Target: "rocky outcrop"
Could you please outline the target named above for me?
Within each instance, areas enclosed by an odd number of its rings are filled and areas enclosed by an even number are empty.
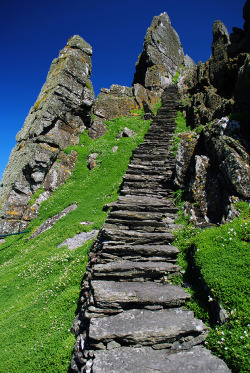
[[[232,216],[231,203],[240,199],[247,200],[250,198],[250,176],[249,155],[244,145],[244,141],[241,145],[240,127],[239,122],[224,118],[220,120],[216,120],[210,125],[206,125],[198,135],[195,131],[189,133],[183,134],[178,149],[176,159],[176,184],[184,188],[189,196],[189,200],[194,202],[193,208],[199,216],[198,208],[202,213],[207,222],[217,223],[221,223]],[[189,214],[191,208],[189,205]]]
[[[233,28],[233,32],[230,36],[230,40],[231,44],[228,49],[229,55],[232,57],[236,56],[240,53],[250,53],[250,1],[248,0],[247,0],[244,6],[243,11],[243,17],[245,21],[243,30],[239,28],[235,27]]]
[[[91,109],[94,99],[92,85],[89,79],[91,74],[91,61],[92,47],[79,36],[74,36],[68,42],[65,48],[60,52],[59,57],[53,61],[45,83],[21,130],[16,137],[17,143],[12,152],[1,182],[0,197],[0,233],[12,233],[23,229],[28,223],[31,218],[27,204],[33,194],[43,186],[45,190],[53,191],[69,176],[76,159],[76,153],[67,156],[61,151],[69,145],[78,143],[80,134],[91,123]],[[36,214],[33,209],[32,218]],[[57,159],[62,161],[60,165]]]
[[[249,42],[245,42],[250,39],[249,12],[249,1],[247,1],[244,8],[243,15],[246,21],[243,30],[237,28],[233,28],[233,33],[229,36],[226,26],[220,21],[215,22],[213,28],[212,56],[205,64],[199,62],[196,69],[188,75],[183,85],[181,86],[184,98],[183,100],[185,109],[189,123],[192,127],[203,125],[214,119],[223,117],[233,112],[244,111],[249,111],[250,99],[249,88]]]
[[[179,86],[182,91],[183,112],[186,117],[188,125],[194,130],[189,133],[182,134],[176,160],[176,184],[186,190],[192,205],[188,205],[188,212],[192,215],[193,219],[199,221],[199,209],[208,222],[219,223],[235,216],[231,204],[239,199],[248,200],[250,196],[249,185],[249,151],[250,147],[249,124],[249,109],[250,105],[249,80],[250,57],[247,45],[242,41],[247,39],[249,31],[249,1],[247,1],[244,8],[243,15],[245,19],[244,31],[239,29],[233,29],[233,34],[229,35],[224,24],[220,21],[214,22],[213,31],[212,56],[205,64],[199,62],[196,68],[183,80]],[[226,115],[232,117],[229,120]]]
[[[116,117],[131,115],[130,114],[132,110],[138,109],[138,105],[133,95],[133,89],[128,87],[116,85],[112,85],[109,90],[103,88],[95,101],[93,109],[94,116],[99,119],[106,120],[110,120]]]
[[[136,72],[134,76],[134,80],[133,85],[138,83],[151,91],[155,91],[161,93],[164,88],[172,83],[172,79],[175,75],[177,71],[183,63],[184,59],[184,55],[180,40],[178,35],[171,25],[171,21],[167,13],[161,13],[158,17],[154,17],[151,25],[148,29],[144,41],[142,53],[140,55],[136,64]]]

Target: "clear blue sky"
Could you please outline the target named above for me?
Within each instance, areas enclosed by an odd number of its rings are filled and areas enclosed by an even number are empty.
[[[46,78],[51,62],[65,45],[70,37],[77,34],[84,38],[93,48],[92,68],[92,79],[96,96],[102,87],[109,88],[111,84],[117,84],[131,86],[138,56],[141,52],[145,34],[154,16],[166,11],[170,17],[173,26],[179,35],[185,53],[192,57],[196,63],[200,60],[204,63],[211,55],[212,29],[215,20],[220,20],[224,22],[230,34],[234,26],[243,28],[242,10],[246,0],[212,0],[208,1],[196,0],[104,0],[44,0],[40,1],[28,0],[1,0],[0,13],[1,54],[0,63],[0,124],[1,128],[0,147],[0,178],[8,161],[9,155],[15,144],[15,135],[21,128],[30,108],[34,103]]]

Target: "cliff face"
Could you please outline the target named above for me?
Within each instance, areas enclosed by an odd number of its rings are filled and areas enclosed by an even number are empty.
[[[90,124],[91,116],[91,109],[94,99],[92,85],[89,79],[91,72],[91,62],[92,48],[80,36],[74,36],[69,41],[64,49],[60,52],[59,57],[53,61],[45,83],[34,105],[31,109],[20,132],[16,136],[17,143],[12,152],[1,182],[0,197],[0,233],[16,232],[25,228],[30,219],[34,217],[38,207],[28,208],[28,202],[33,194],[42,186],[44,187],[44,198],[48,198],[51,192],[57,188],[70,174],[70,170],[74,165],[77,155],[73,153],[67,157],[61,150],[71,144],[78,143],[79,134]]]
[[[186,210],[193,215],[194,222],[199,220],[200,209],[207,222],[220,223],[235,216],[232,203],[240,199],[246,200],[250,199],[250,179],[249,156],[250,143],[249,130],[249,114],[250,100],[249,87],[250,83],[249,79],[250,65],[249,44],[245,41],[249,41],[250,3],[248,0],[245,5],[243,15],[245,19],[244,31],[234,27],[230,37],[224,24],[220,20],[214,23],[213,32],[212,56],[205,64],[198,63],[197,67],[185,78],[180,87],[182,92],[183,112],[193,132],[183,135],[177,153],[176,181],[177,185],[185,189],[192,204],[188,204]],[[192,146],[190,147],[190,138],[192,138]]]

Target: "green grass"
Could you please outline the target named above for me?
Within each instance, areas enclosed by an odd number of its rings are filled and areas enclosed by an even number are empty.
[[[249,299],[250,287],[249,271],[250,259],[249,243],[250,241],[250,209],[247,203],[238,203],[238,207],[241,211],[241,216],[235,219],[231,222],[218,227],[202,230],[195,228],[190,225],[176,233],[176,238],[175,243],[181,251],[179,259],[179,263],[186,271],[182,281],[191,284],[189,290],[192,295],[192,298],[188,305],[195,313],[197,317],[201,318],[208,323],[210,322],[209,299],[220,301],[230,317],[225,324],[221,325],[212,326],[211,330],[207,339],[207,346],[218,356],[224,359],[233,372],[238,373],[248,373],[250,364],[249,343],[249,337],[250,333],[249,326],[249,319],[250,303]],[[193,259],[203,279],[210,290],[210,299],[204,292],[201,281],[197,281],[194,277],[193,264]]]
[[[177,116],[175,120],[176,124],[176,127],[174,133],[172,145],[171,149],[170,149],[172,153],[172,157],[176,157],[178,146],[181,140],[179,134],[190,131],[190,127],[186,125],[186,119],[181,111],[178,111]]]
[[[81,282],[87,263],[87,256],[92,242],[87,242],[83,246],[73,250],[69,250],[65,247],[57,248],[65,239],[83,231],[99,229],[105,220],[107,213],[102,210],[104,204],[116,200],[121,182],[133,150],[142,140],[149,127],[150,122],[135,118],[119,118],[107,123],[107,130],[106,135],[93,141],[88,137],[86,132],[81,135],[79,145],[67,148],[68,154],[72,149],[78,151],[78,159],[75,169],[69,179],[58,189],[54,192],[50,199],[42,204],[38,217],[29,224],[30,233],[19,236],[8,237],[5,244],[0,245],[0,310],[1,363],[0,372],[5,373],[20,372],[67,372],[69,365],[75,340],[75,336],[71,334],[70,330],[77,308]],[[73,203],[77,204],[78,208],[58,221],[51,229],[31,240],[26,240],[44,221],[58,213]],[[136,137],[116,139],[118,132],[126,127],[136,131]],[[97,165],[93,170],[89,170],[86,161],[90,153],[98,153]],[[88,226],[79,224],[84,221],[92,223]],[[115,146],[119,146],[116,153],[111,150]]]

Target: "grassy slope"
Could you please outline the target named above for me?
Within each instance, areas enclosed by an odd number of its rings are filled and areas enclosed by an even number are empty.
[[[144,121],[136,117],[116,119],[108,124],[108,130],[104,137],[91,141],[85,132],[81,137],[79,145],[68,149],[68,153],[73,149],[78,151],[78,160],[75,170],[65,184],[58,189],[49,200],[43,203],[38,218],[31,222],[29,229],[33,231],[48,218],[55,215],[69,205],[76,203],[78,208],[65,217],[59,220],[50,230],[27,242],[28,235],[8,237],[5,244],[0,246],[0,318],[1,356],[0,372],[67,372],[70,361],[75,338],[69,331],[75,315],[81,282],[87,262],[87,255],[92,242],[88,242],[81,247],[70,251],[65,247],[57,248],[65,239],[83,231],[89,231],[93,229],[99,229],[105,220],[107,213],[102,211],[103,205],[116,199],[121,182],[133,150],[142,140],[149,126],[150,121]],[[131,138],[123,138],[116,140],[117,132],[126,126],[138,134]],[[87,167],[86,160],[90,153],[98,152],[97,167],[90,171]],[[112,152],[112,146],[119,146],[117,153]],[[92,222],[89,226],[80,225],[83,221]]]
[[[248,204],[243,202],[237,205],[242,214],[232,222],[219,227],[211,228],[202,231],[190,225],[176,233],[175,245],[182,251],[179,257],[179,264],[187,271],[181,281],[191,285],[188,291],[192,294],[192,298],[188,305],[194,311],[196,316],[209,324],[211,319],[209,301],[219,300],[228,313],[229,319],[224,325],[212,326],[206,344],[218,356],[224,359],[232,371],[236,373],[249,373],[250,359],[250,330],[249,326],[250,302],[249,298],[250,288],[249,270],[250,260],[250,209]],[[176,154],[179,141],[177,134],[190,129],[185,126],[185,119],[179,111],[176,123],[177,123],[175,141],[172,151]],[[203,284],[194,278],[193,259],[210,291],[209,300],[203,289]],[[180,208],[185,199],[182,191],[178,190],[175,195]],[[180,217],[178,223],[187,224],[187,217]]]

